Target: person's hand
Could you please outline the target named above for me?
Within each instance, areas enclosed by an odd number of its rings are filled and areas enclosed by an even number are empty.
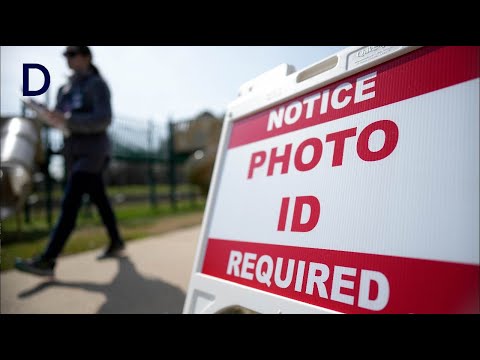
[[[65,123],[65,118],[64,114],[58,111],[49,111],[47,115],[48,119],[50,124],[55,127],[60,128],[64,127]]]

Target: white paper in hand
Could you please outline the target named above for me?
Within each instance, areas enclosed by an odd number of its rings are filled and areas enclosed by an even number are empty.
[[[30,98],[26,97],[20,97],[22,103],[28,108],[36,112],[38,117],[42,122],[48,126],[57,128],[57,129],[61,130],[64,136],[68,137],[70,134],[69,130],[64,126],[59,126],[58,124],[52,123],[48,115],[49,110],[45,105],[41,104]]]

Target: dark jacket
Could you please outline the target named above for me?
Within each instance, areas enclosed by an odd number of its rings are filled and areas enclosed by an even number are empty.
[[[112,114],[109,89],[102,77],[92,72],[80,75],[76,74],[71,77],[69,82],[60,88],[58,92],[56,109],[66,114],[66,125],[70,132],[69,136],[64,139],[64,154],[66,163],[67,173],[75,171],[83,171],[93,173],[101,172],[107,163],[111,153],[111,145],[106,131],[112,120]]]

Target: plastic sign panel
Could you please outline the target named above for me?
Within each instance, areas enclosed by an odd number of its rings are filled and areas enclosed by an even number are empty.
[[[184,312],[189,313],[213,313],[234,304],[261,313],[476,313],[480,312],[479,219],[479,92],[480,47],[354,47],[345,49],[334,57],[300,72],[293,72],[290,66],[281,67],[242,88],[247,92],[230,105],[225,122]]]

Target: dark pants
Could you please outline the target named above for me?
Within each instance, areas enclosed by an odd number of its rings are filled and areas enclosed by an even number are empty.
[[[116,219],[108,198],[106,194],[105,187],[101,173],[92,173],[77,171],[69,177],[62,202],[60,217],[53,230],[47,247],[42,256],[47,259],[56,259],[61,252],[68,238],[75,227],[77,216],[82,204],[82,198],[84,194],[88,194],[91,200],[96,206],[109,235],[111,245],[119,244],[123,242],[119,235]]]

